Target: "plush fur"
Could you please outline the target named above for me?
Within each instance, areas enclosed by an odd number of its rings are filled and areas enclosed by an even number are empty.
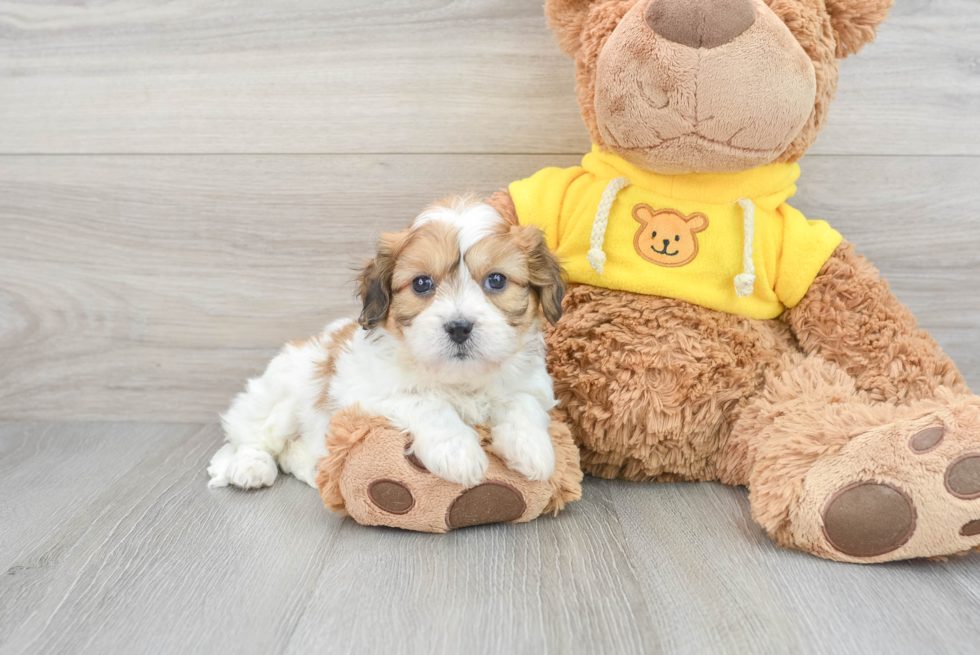
[[[440,479],[470,488],[482,481],[489,464],[475,427],[488,424],[493,440],[487,448],[521,476],[544,483],[554,477],[555,459],[549,412],[556,403],[545,366],[542,322],[560,317],[563,286],[560,267],[550,254],[539,231],[506,221],[488,205],[455,200],[426,209],[404,232],[382,235],[377,256],[366,265],[359,281],[363,307],[359,322],[344,318],[307,341],[287,344],[261,377],[251,380],[222,418],[227,442],[211,460],[211,487],[231,485],[246,488],[270,485],[279,468],[316,487],[316,461],[328,454],[324,439],[335,413],[354,405],[412,436],[408,451]]]
[[[763,321],[717,312],[676,300],[579,285],[569,287],[562,320],[548,331],[549,365],[560,406],[582,451],[582,467],[592,475],[638,481],[715,480],[749,487],[753,516],[779,544],[842,561],[867,562],[947,555],[980,546],[975,526],[980,510],[980,405],[951,361],[894,296],[876,269],[845,242],[835,251],[801,301],[777,320]],[[695,49],[682,43],[702,38],[674,24],[666,30],[674,41],[652,31],[663,16],[647,19],[652,3],[685,2],[687,13],[710,9],[692,6],[702,0],[547,0],[546,12],[561,47],[574,60],[581,113],[595,143],[644,168],[659,173],[728,171],[767,163],[797,161],[813,143],[825,122],[837,83],[838,61],[874,39],[876,26],[885,18],[891,0],[749,0],[757,13],[756,23],[728,42]],[[808,110],[793,134],[776,133],[788,125],[762,105],[737,101],[738,90],[727,89],[731,124],[756,118],[765,129],[742,132],[713,150],[700,143],[713,94],[721,88],[712,67],[737,78],[754,60],[746,49],[751,43],[768,48],[774,65],[767,70],[767,89],[795,102],[802,96],[785,77],[797,74],[789,64],[804,52],[813,89]],[[511,197],[503,190],[487,201],[504,217],[517,217]],[[783,119],[793,105],[773,101]]]
[[[826,122],[831,102],[836,92],[839,59],[856,52],[874,39],[876,27],[886,16],[893,0],[832,0],[825,5],[819,0],[765,0],[765,4],[787,27],[813,65],[816,89],[813,107],[809,117],[790,144],[773,160],[779,162],[797,162],[814,142]],[[637,4],[645,4],[647,0],[547,0],[545,8],[551,26],[564,52],[575,59],[577,90],[582,116],[595,144],[606,145],[596,120],[595,103],[596,68],[605,44],[624,16]]]

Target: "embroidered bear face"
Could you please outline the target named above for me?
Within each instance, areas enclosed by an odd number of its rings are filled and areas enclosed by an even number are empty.
[[[696,213],[686,216],[675,210],[669,209],[655,210],[647,204],[639,204],[634,207],[632,215],[641,225],[635,234],[634,247],[637,253],[645,260],[660,266],[669,267],[683,266],[694,260],[699,250],[697,234],[705,230],[710,222],[704,213]]]

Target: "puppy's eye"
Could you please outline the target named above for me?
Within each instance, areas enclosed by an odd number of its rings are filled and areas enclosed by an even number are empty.
[[[675,235],[675,241],[679,241],[680,240],[680,236],[679,235]]]
[[[488,275],[484,283],[485,288],[489,291],[499,291],[505,288],[508,279],[502,274],[498,273],[493,273]]]
[[[657,232],[655,231],[652,232],[652,237],[656,237],[657,236]]]
[[[412,288],[415,293],[419,295],[423,295],[433,290],[435,285],[432,279],[427,276],[419,276],[413,280]]]

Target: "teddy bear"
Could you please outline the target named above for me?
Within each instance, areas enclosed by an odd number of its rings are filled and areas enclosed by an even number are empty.
[[[575,61],[578,101],[594,147],[578,167],[545,169],[498,192],[489,200],[501,213],[544,230],[550,247],[561,257],[570,281],[562,319],[547,334],[549,366],[560,408],[581,451],[582,469],[594,476],[632,481],[715,481],[747,487],[753,518],[778,544],[834,560],[865,563],[962,553],[980,546],[980,404],[953,363],[892,294],[877,270],[827,223],[803,215],[788,203],[801,172],[797,164],[825,124],[836,86],[839,62],[871,41],[892,0],[546,0],[545,11],[562,50]]]

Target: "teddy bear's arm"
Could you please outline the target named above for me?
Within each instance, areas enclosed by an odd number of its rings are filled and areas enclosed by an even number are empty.
[[[823,267],[800,303],[785,313],[784,318],[792,328],[802,349],[809,354],[816,354],[839,365],[856,380],[859,389],[867,391],[877,401],[893,400],[903,403],[934,396],[938,387],[947,387],[958,393],[969,393],[968,388],[955,365],[925,330],[919,329],[912,313],[893,295],[875,267],[862,256],[856,254],[851,244],[843,241]]]

